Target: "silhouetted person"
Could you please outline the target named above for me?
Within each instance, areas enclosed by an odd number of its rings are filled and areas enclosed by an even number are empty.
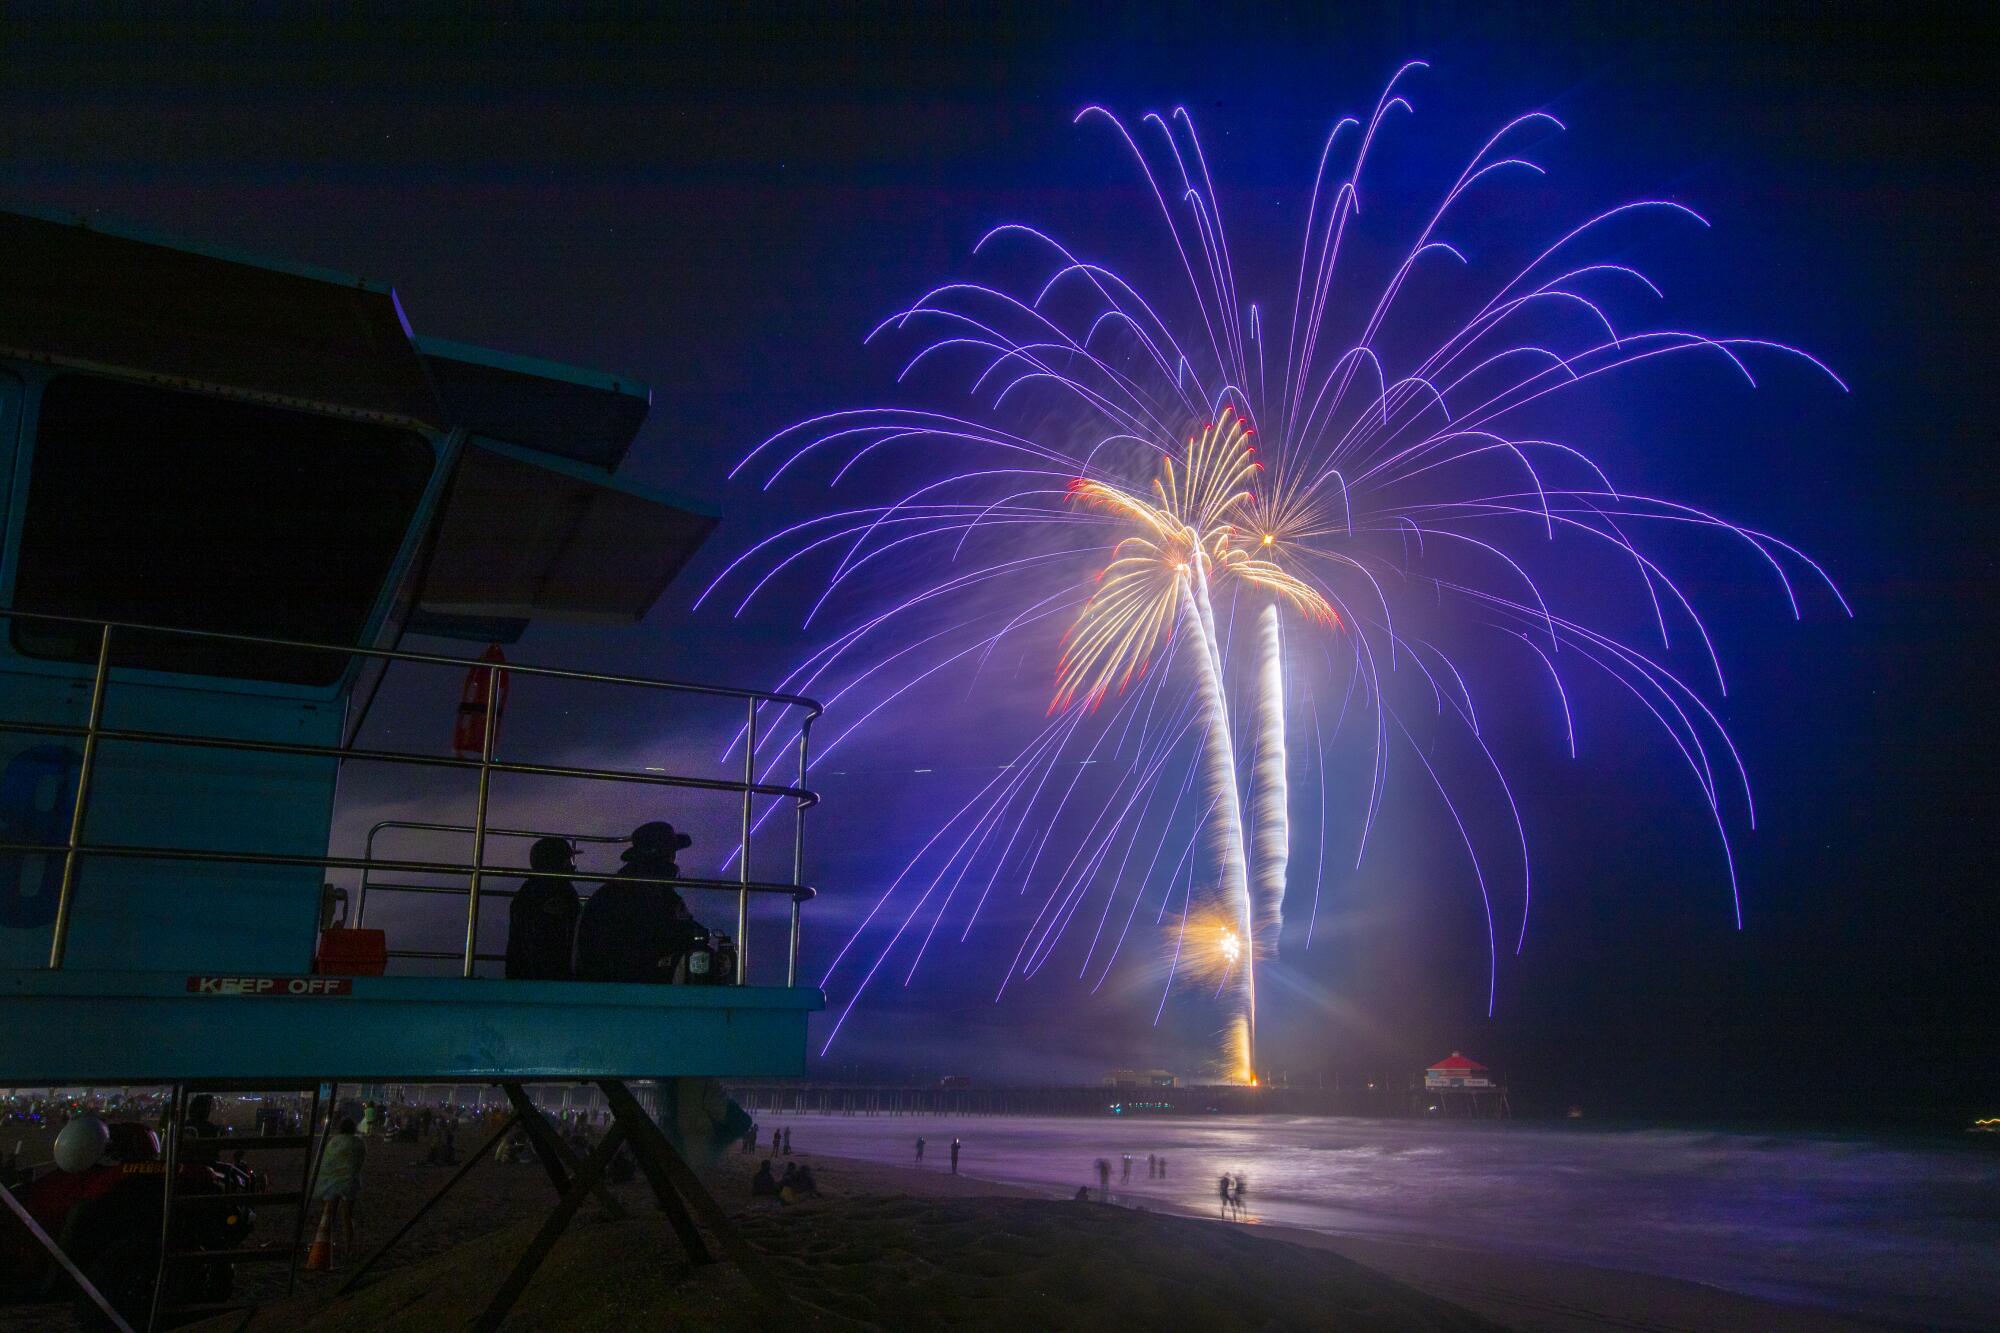
[[[1090,1198],[1090,1191],[1087,1185],[1080,1186],[1073,1198],[1077,1201],[1088,1201]]]
[[[1155,1155],[1149,1153],[1147,1161],[1148,1163],[1148,1178],[1154,1178],[1157,1173],[1157,1160]]]
[[[782,1131],[783,1146],[782,1151],[784,1155],[789,1157],[792,1153],[792,1146],[789,1126]]]
[[[1099,1158],[1095,1164],[1097,1173],[1100,1183],[1100,1194],[1108,1193],[1110,1166],[1107,1159]]]
[[[1129,1183],[1132,1172],[1133,1158],[1131,1154],[1123,1154],[1121,1160],[1121,1183]]]
[[[1246,1207],[1247,1185],[1245,1178],[1239,1175],[1235,1178],[1234,1202],[1237,1211],[1240,1216]]]
[[[809,1197],[816,1197],[818,1192],[814,1174],[809,1164],[801,1164],[794,1179],[794,1186],[799,1194]]]
[[[1167,1163],[1166,1159],[1163,1155],[1158,1158],[1158,1177],[1164,1179],[1167,1174]]]
[[[357,1134],[354,1120],[345,1117],[338,1122],[335,1133],[328,1138],[322,1151],[313,1198],[325,1202],[326,1220],[330,1231],[337,1224],[341,1229],[343,1242],[342,1251],[351,1261],[355,1242],[354,1207],[358,1198],[365,1148]]]
[[[524,880],[510,906],[505,976],[510,979],[570,979],[574,974],[572,961],[581,906],[580,898],[569,875],[574,869],[575,852],[571,844],[561,837],[544,837],[535,842],[530,851],[530,866],[537,873]]]
[[[1229,1215],[1232,1207],[1232,1182],[1230,1176],[1223,1174],[1219,1180],[1219,1191],[1222,1212],[1225,1217]]]
[[[188,1140],[207,1140],[219,1138],[222,1130],[213,1123],[214,1097],[204,1093],[189,1097],[181,1129],[182,1143],[180,1153],[182,1160],[192,1164],[213,1165],[220,1159],[218,1151],[214,1146],[203,1144],[191,1144]]]
[[[962,1143],[955,1137],[950,1147],[950,1156],[951,1170],[952,1174],[957,1174]]]
[[[772,1139],[772,1152],[781,1154],[783,1145],[783,1134],[782,1129],[774,1127]]]
[[[772,1174],[772,1165],[770,1159],[763,1159],[751,1182],[751,1194],[753,1198],[762,1197],[778,1197],[778,1185]]]
[[[925,1141],[923,1137],[919,1136],[915,1141],[915,1159],[919,1164],[923,1161],[925,1146]]]
[[[604,882],[584,905],[576,935],[576,976],[584,981],[671,982],[676,961],[687,952],[700,928],[672,886],[631,882],[633,878],[679,878],[675,853],[690,846],[692,840],[664,821],[653,821],[636,828],[629,847],[621,854],[623,866],[618,875]]]

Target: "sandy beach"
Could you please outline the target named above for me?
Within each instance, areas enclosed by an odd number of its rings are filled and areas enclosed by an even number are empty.
[[[706,1174],[713,1190],[796,1307],[799,1328],[1091,1329],[1197,1327],[1206,1329],[1481,1330],[1499,1327],[1560,1333],[1587,1329],[1841,1331],[1876,1327],[1667,1279],[1420,1244],[1352,1240],[1270,1225],[1230,1223],[1168,1209],[1085,1203],[933,1169],[918,1170],[814,1154],[804,1141],[797,1158],[815,1166],[823,1197],[790,1207],[749,1199],[748,1178],[757,1159],[731,1155]],[[302,1274],[297,1296],[268,1305],[251,1321],[232,1315],[198,1327],[213,1330],[426,1330],[462,1326],[480,1309],[553,1200],[546,1180],[534,1165],[482,1163],[350,1297],[336,1297],[351,1257],[332,1275]],[[583,1209],[505,1326],[523,1330],[768,1328],[769,1320],[741,1276],[726,1264],[695,1271],[687,1264],[638,1180],[615,1188],[633,1215],[610,1221],[593,1203]],[[372,1143],[356,1248],[367,1253],[442,1183],[447,1172],[421,1164],[416,1148]],[[0,1333],[51,1333],[76,1327],[66,1306],[0,1308]],[[238,1294],[281,1295],[282,1272],[244,1268]]]

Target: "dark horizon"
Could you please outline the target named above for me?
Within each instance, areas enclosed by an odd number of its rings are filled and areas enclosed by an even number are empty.
[[[782,619],[690,613],[695,592],[786,512],[723,475],[748,446],[799,417],[882,399],[898,364],[859,341],[882,315],[964,268],[969,245],[994,221],[1019,219],[1103,239],[1133,199],[1123,162],[1068,121],[1083,102],[1196,107],[1230,215],[1297,217],[1324,127],[1366,103],[1405,57],[1432,62],[1419,105],[1423,141],[1449,160],[1518,111],[1547,106],[1572,127],[1550,162],[1564,204],[1660,192],[1700,206],[1715,228],[1672,255],[1670,293],[1697,323],[1806,345],[1854,385],[1842,396],[1784,375],[1753,397],[1684,378],[1606,401],[1597,416],[1623,472],[1781,535],[1826,563],[1856,608],[1853,621],[1814,605],[1798,624],[1742,566],[1692,562],[1732,677],[1727,715],[1757,782],[1760,831],[1738,845],[1746,929],[1735,932],[1698,808],[1661,761],[1664,741],[1599,711],[1585,770],[1520,756],[1546,908],[1523,956],[1503,958],[1496,1017],[1484,1016],[1485,937],[1415,786],[1389,807],[1398,831],[1368,872],[1335,883],[1330,938],[1274,967],[1267,1067],[1392,1075],[1461,1049],[1502,1073],[1519,1115],[1581,1104],[1592,1118],[1962,1125],[2000,1112],[1993,878],[1996,596],[1990,128],[1997,102],[1975,25],[1950,6],[1875,13],[1800,6],[1612,15],[1589,6],[1416,6],[1361,22],[1304,10],[1227,24],[1206,10],[947,16],[818,14],[653,23],[139,25],[10,20],[0,64],[0,202],[74,210],[244,251],[394,280],[419,332],[635,375],[654,385],[654,407],[625,473],[721,504],[724,526],[638,631],[535,627],[521,659],[769,684],[797,641]],[[1012,1083],[1043,1069],[1082,1083],[1115,1066],[1184,1068],[1196,1047],[1049,985],[992,1005],[983,952],[877,999],[816,1070],[922,1068]],[[805,941],[815,981],[922,812],[957,789],[935,740],[905,726],[822,767]],[[989,736],[968,729],[953,758],[984,763]]]

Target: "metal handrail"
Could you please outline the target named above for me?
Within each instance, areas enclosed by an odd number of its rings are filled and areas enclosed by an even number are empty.
[[[641,771],[514,763],[432,755],[414,752],[201,736],[184,733],[97,727],[94,732],[88,725],[52,724],[0,718],[0,730],[25,734],[87,737],[93,734],[102,740],[324,757],[340,761],[353,760],[477,771],[483,767],[494,773],[601,780],[737,793],[744,790],[744,784],[732,780],[689,777]],[[798,787],[773,784],[752,784],[750,794],[803,800],[808,808],[818,803],[817,793]]]
[[[360,870],[372,868],[400,870],[410,873],[468,875],[476,868],[482,874],[544,878],[548,873],[529,867],[487,864],[476,867],[465,862],[371,861],[362,858],[166,847],[153,845],[78,843],[78,853],[115,858]],[[802,901],[818,896],[813,887],[779,882],[753,881],[746,886],[738,880],[676,877],[655,877],[620,874],[620,882],[707,891],[734,892],[746,887],[752,892],[789,894]],[[0,852],[55,855],[67,852],[68,844],[0,841]],[[458,894],[464,890],[436,886],[438,892]],[[425,891],[425,886],[395,886],[406,890]]]
[[[364,842],[364,857],[373,863],[376,837],[389,829],[471,833],[475,830],[472,825],[426,821],[383,819],[372,825]],[[557,830],[534,830],[488,827],[488,835],[521,838],[561,837],[572,843],[619,844],[631,841],[628,835],[601,835],[569,833]],[[368,892],[372,888],[388,891],[436,892],[454,893],[458,890],[431,886],[385,884],[369,879],[369,870],[363,868],[355,904],[353,925],[360,926],[364,918]],[[497,897],[514,897],[513,891],[490,891]]]
[[[787,985],[795,982],[801,903],[817,895],[803,883],[803,817],[819,796],[805,787],[811,725],[824,711],[816,701],[796,695],[607,673],[476,661],[446,655],[326,644],[131,622],[103,621],[0,607],[0,617],[97,629],[98,643],[87,722],[81,727],[0,719],[0,731],[42,735],[81,736],[84,741],[68,838],[61,844],[0,842],[0,851],[63,855],[48,968],[63,967],[79,862],[84,855],[241,864],[361,869],[364,897],[370,868],[420,873],[468,875],[466,938],[460,957],[464,976],[472,977],[477,962],[492,959],[476,951],[481,893],[510,898],[510,891],[483,890],[482,879],[493,874],[537,874],[531,869],[488,865],[484,856],[488,833],[507,835],[528,832],[487,828],[491,776],[496,773],[626,782],[741,793],[743,800],[738,876],[734,881],[621,875],[630,882],[693,889],[733,889],[738,895],[737,984],[747,984],[748,900],[751,892],[782,892],[792,896]],[[749,717],[743,782],[559,765],[507,763],[493,757],[498,709],[488,708],[478,760],[396,751],[219,737],[102,726],[110,678],[113,631],[174,635],[195,639],[484,670],[747,700]],[[83,833],[98,745],[103,740],[349,759],[478,771],[478,782],[471,863],[376,860],[372,855],[373,836],[383,825],[370,832],[367,858],[205,850],[86,842]],[[754,882],[749,876],[754,797],[761,795],[795,801],[793,883]],[[805,709],[797,738],[799,783],[791,786],[755,782],[757,710],[760,703]],[[432,951],[398,951],[398,956],[431,956]],[[587,835],[590,841],[624,841]],[[414,891],[425,886],[393,886]]]

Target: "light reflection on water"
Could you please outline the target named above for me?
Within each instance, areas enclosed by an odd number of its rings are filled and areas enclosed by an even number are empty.
[[[1943,1326],[1992,1328],[2000,1302],[2000,1154],[1947,1143],[1926,1144],[1856,1136],[1585,1129],[1509,1122],[1422,1122],[1299,1117],[1160,1119],[778,1115],[766,1112],[763,1124],[792,1123],[801,1149],[908,1166],[919,1133],[928,1140],[925,1167],[944,1170],[952,1137],[964,1139],[963,1174],[1071,1194],[1079,1184],[1096,1188],[1095,1159],[1110,1158],[1112,1195],[1135,1203],[1218,1210],[1217,1176],[1243,1175],[1254,1219],[1324,1232],[1382,1238],[1411,1237],[1682,1278],[1741,1292],[1826,1306],[1859,1316]],[[1146,1154],[1165,1154],[1167,1178],[1147,1178]],[[1134,1154],[1132,1179],[1121,1184],[1120,1156]]]

